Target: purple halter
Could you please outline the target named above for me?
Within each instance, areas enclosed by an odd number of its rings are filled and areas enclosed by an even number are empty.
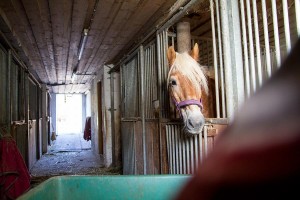
[[[203,99],[198,100],[190,99],[191,100],[186,100],[179,102],[176,101],[174,97],[172,97],[172,99],[174,103],[175,104],[177,109],[180,114],[181,117],[181,110],[179,110],[183,107],[190,105],[195,105],[199,106],[201,110],[203,109],[202,100]]]

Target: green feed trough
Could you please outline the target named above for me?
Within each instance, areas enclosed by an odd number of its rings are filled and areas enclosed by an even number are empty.
[[[146,200],[147,199],[152,200],[157,199],[162,200],[173,199],[178,193],[185,183],[189,180],[190,176],[186,175],[140,175],[136,176],[132,175],[118,175],[114,176],[58,176],[49,179],[32,189],[18,198],[18,200],[66,200],[70,199],[74,200],[81,199],[87,200],[92,199],[110,200],[125,199],[135,200],[140,199]]]

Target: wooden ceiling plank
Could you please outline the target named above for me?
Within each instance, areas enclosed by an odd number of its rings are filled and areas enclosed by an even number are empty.
[[[42,82],[49,82],[49,81],[48,77],[43,74],[43,70],[41,66],[41,60],[36,56],[37,48],[35,44],[34,38],[24,10],[23,11],[23,6],[20,1],[12,0],[10,1],[1,1],[0,4],[1,8],[10,22],[12,34],[14,34],[15,39],[19,42],[19,45],[21,45],[25,55],[28,57],[29,61],[30,62],[28,66],[29,70],[33,72],[36,71],[39,76]],[[42,72],[41,75],[37,72]]]
[[[72,17],[71,37],[70,40],[68,56],[67,68],[66,81],[67,84],[71,82],[71,78],[73,69],[75,68],[78,63],[78,50],[83,30],[84,29],[85,17],[87,14],[89,5],[84,1],[75,1],[74,3]]]
[[[47,39],[45,35],[46,32],[49,32],[49,29],[44,29],[44,23],[46,26],[47,22],[42,22],[42,16],[39,14],[41,13],[39,6],[36,1],[28,0],[22,0],[23,3],[27,17],[28,17],[33,34],[38,50],[38,54],[40,55],[43,66],[50,82],[50,84],[52,84],[56,83],[56,75],[54,70],[53,72],[52,66],[54,66],[54,60],[51,61],[51,56],[53,57],[53,52],[52,55],[51,55],[48,50]]]

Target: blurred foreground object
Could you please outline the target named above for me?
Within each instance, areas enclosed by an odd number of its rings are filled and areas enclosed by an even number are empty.
[[[178,195],[177,199],[277,199],[299,199],[300,195],[299,191],[300,173],[300,41],[299,39],[291,53],[274,76],[268,81],[264,85],[259,91],[244,103],[244,105],[235,116],[233,122],[219,137],[214,149],[200,167],[198,171]]]

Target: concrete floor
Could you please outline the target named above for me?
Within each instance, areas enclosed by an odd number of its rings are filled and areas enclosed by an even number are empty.
[[[62,175],[113,175],[120,174],[120,171],[118,169],[110,168],[105,168],[102,160],[100,156],[92,153],[91,148],[91,141],[87,141],[83,139],[83,135],[79,134],[62,134],[58,135],[51,146],[49,146],[48,152],[41,157],[30,170],[32,186],[33,187],[39,184],[50,177]]]

